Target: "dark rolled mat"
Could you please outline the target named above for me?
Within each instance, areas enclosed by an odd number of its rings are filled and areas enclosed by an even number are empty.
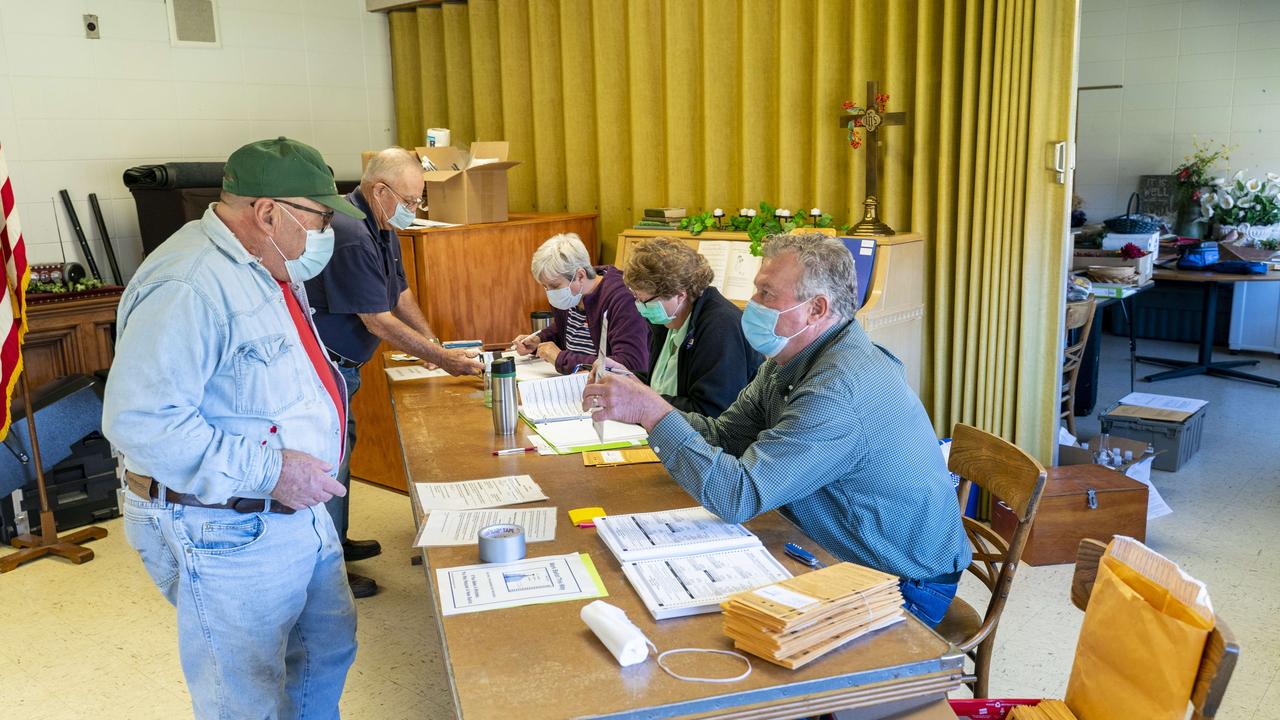
[[[224,163],[220,162],[173,162],[163,164],[138,166],[127,169],[123,175],[123,182],[128,189],[175,189],[221,187]]]

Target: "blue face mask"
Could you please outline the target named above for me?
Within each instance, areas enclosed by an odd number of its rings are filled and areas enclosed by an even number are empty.
[[[386,218],[386,222],[395,229],[402,230],[409,228],[416,216],[414,212],[409,209],[397,199],[395,211],[390,216]],[[395,194],[394,190],[390,191]],[[389,190],[391,186],[387,186]]]
[[[277,251],[285,261],[285,267],[291,282],[304,282],[320,274],[331,258],[335,242],[334,229],[330,227],[322,231],[307,229],[288,211],[283,212],[307,232],[304,250],[300,257],[292,260],[286,257],[272,238],[267,237]]]
[[[783,314],[807,304],[807,300],[784,310],[778,310],[764,306],[751,299],[742,315],[741,323],[745,338],[752,347],[767,358],[771,358],[779,354],[790,340],[806,330],[808,326],[802,327],[800,331],[790,336],[778,336],[775,331],[777,320]]]

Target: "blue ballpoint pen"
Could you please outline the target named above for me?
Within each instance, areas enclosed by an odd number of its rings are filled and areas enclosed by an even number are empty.
[[[800,546],[793,543],[786,543],[784,547],[785,554],[800,563],[815,569],[824,568],[825,564],[820,561],[812,554]]]

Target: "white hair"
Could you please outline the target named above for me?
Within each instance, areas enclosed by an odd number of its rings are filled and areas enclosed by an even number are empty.
[[[369,161],[362,174],[361,185],[371,185],[376,182],[387,182],[398,179],[409,167],[421,170],[418,160],[414,154],[400,147],[391,147],[376,153]]]
[[[585,268],[587,279],[593,279],[596,275],[588,252],[577,233],[561,233],[553,236],[544,242],[534,253],[531,263],[531,270],[535,279],[539,281],[558,276],[571,281],[579,268]]]
[[[820,295],[825,296],[832,311],[842,319],[852,318],[857,310],[857,282],[852,255],[846,246],[836,238],[814,233],[796,235],[784,234],[767,237],[762,248],[764,258],[773,258],[784,253],[792,253],[801,265],[801,271],[794,294],[798,300],[808,300]]]

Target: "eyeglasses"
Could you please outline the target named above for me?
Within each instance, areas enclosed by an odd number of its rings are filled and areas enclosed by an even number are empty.
[[[399,193],[387,183],[383,182],[381,184],[400,200],[411,208],[417,208],[421,206],[423,199],[421,195],[416,198],[407,198]]]
[[[320,230],[327,230],[330,226],[336,211],[331,210],[321,211],[281,199],[273,198],[273,201],[312,214],[321,216],[322,224]]]

